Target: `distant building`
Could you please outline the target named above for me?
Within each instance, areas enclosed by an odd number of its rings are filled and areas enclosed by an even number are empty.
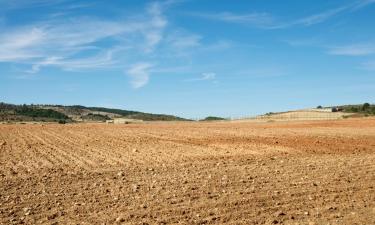
[[[331,112],[341,112],[344,110],[342,108],[338,107],[332,107]]]
[[[141,123],[144,121],[142,120],[133,119],[123,118],[115,118],[111,120],[107,120],[106,123],[111,124],[124,124],[137,123]]]

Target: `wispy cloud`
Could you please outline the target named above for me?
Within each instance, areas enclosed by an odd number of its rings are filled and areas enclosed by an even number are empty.
[[[69,71],[82,71],[102,68],[103,69],[110,67],[114,67],[118,62],[112,58],[116,51],[121,50],[115,48],[102,51],[96,55],[84,58],[76,58],[72,59],[59,57],[50,57],[46,58],[41,61],[36,62],[33,64],[31,69],[25,72],[31,73],[35,73],[39,72],[42,67],[53,66]]]
[[[340,46],[330,47],[327,53],[327,54],[341,56],[356,57],[360,57],[361,59],[365,59],[375,55],[375,43],[373,42],[369,42],[367,43],[363,43],[355,44]],[[368,61],[363,63],[359,66],[359,70],[360,69],[371,71],[375,71],[375,61]]]
[[[184,80],[187,82],[203,81],[211,81],[216,79],[216,73],[212,72],[205,72],[204,74],[203,72],[199,78],[195,78]]]
[[[24,72],[36,73],[44,67],[55,67],[67,70],[81,70],[97,68],[110,68],[117,64],[125,63],[114,60],[114,55],[122,52],[131,49],[133,54],[143,51],[147,54],[153,52],[156,47],[163,39],[163,30],[167,25],[167,21],[163,15],[163,8],[156,2],[147,6],[144,15],[135,19],[127,20],[106,20],[90,17],[61,18],[10,28],[6,26],[0,34],[0,62],[9,62],[24,65],[30,65],[31,69]],[[48,1],[35,1],[34,4],[48,4]],[[102,40],[107,42],[106,46],[101,45]],[[139,41],[143,39],[143,43]]]
[[[0,8],[3,10],[7,10],[24,8],[28,8],[33,7],[33,8],[37,7],[41,7],[55,5],[61,4],[65,2],[67,2],[70,0],[11,0],[13,1],[5,0],[0,0]]]
[[[375,3],[375,0],[360,0],[360,2],[359,0],[353,8],[353,10],[358,10],[362,8],[370,5]]]
[[[352,45],[344,46],[333,47],[327,52],[332,55],[352,56],[363,56],[375,54],[375,44],[356,44]]]
[[[375,0],[357,0],[355,2],[341,6],[337,7],[338,8],[329,9],[319,13],[302,18],[298,19],[294,21],[285,23],[280,25],[280,28],[288,27],[298,25],[309,26],[317,24],[322,23],[340,14],[347,12],[351,12],[359,10],[374,3],[375,3]]]
[[[114,69],[122,71],[130,77],[131,86],[136,89],[144,86],[149,82],[150,76],[154,73],[179,70],[179,72],[191,72],[191,68],[188,64],[192,55],[198,52],[225,49],[231,46],[231,42],[221,40],[202,44],[202,36],[179,27],[170,26],[165,13],[166,9],[182,1],[176,0],[148,3],[141,13],[133,14],[126,17],[109,17],[105,19],[88,16],[71,16],[75,14],[67,14],[63,16],[43,16],[42,20],[37,20],[19,25],[7,27],[6,24],[0,35],[0,62],[10,63],[24,72],[27,77],[37,74],[46,67],[60,69],[66,71],[82,71]],[[40,6],[63,3],[63,0],[54,2],[39,0],[29,2],[18,0],[25,7],[29,7],[31,3]],[[197,80],[215,80],[216,73],[205,73]],[[177,64],[172,66],[158,63],[162,59],[173,60]],[[70,8],[85,7],[88,5],[75,5],[69,2]],[[60,9],[68,6],[63,4],[56,7]],[[7,7],[22,7],[11,4]]]
[[[197,47],[197,46],[201,45],[200,41],[202,37],[200,35],[187,33],[188,32],[177,32],[170,35],[167,40],[168,42],[173,48],[182,49]]]
[[[216,73],[210,72],[206,72],[208,73],[202,73],[201,81],[202,80],[214,80],[216,77]]]
[[[145,49],[146,52],[152,52],[157,44],[159,44],[163,38],[163,32],[168,22],[164,17],[162,13],[162,8],[160,4],[156,2],[154,2],[149,6],[147,10],[150,16],[151,16],[150,20],[149,25],[145,27],[146,29],[142,31],[144,35],[146,40]]]
[[[299,19],[296,20],[291,22],[284,23],[284,24],[277,25],[273,28],[284,28],[301,25],[302,26],[311,26],[317,24],[322,23],[331,18],[343,12],[349,8],[349,6],[342,6],[344,7],[339,7],[334,9],[328,10],[321,13],[316,14]]]
[[[290,21],[283,21],[275,16],[269,13],[263,12],[254,12],[246,14],[239,14],[230,12],[208,13],[192,13],[188,15],[213,20],[226,22],[231,23],[236,23],[249,26],[266,29],[282,29],[300,26],[306,27],[325,22],[326,21],[338,15],[349,11],[353,12],[370,5],[375,3],[375,0],[360,0],[353,3],[342,6],[335,8],[326,10],[315,14],[300,18],[295,19]]]
[[[19,31],[11,32],[5,32],[1,35],[0,33],[0,62],[15,62],[22,61],[34,58],[37,58],[42,56],[39,51],[32,51],[30,48],[41,43],[45,34],[43,30],[36,28],[32,28],[30,29],[26,29],[21,32]]]
[[[190,15],[197,17],[213,20],[231,23],[238,23],[240,24],[252,26],[264,28],[272,26],[275,22],[273,17],[269,14],[265,13],[256,13],[242,14],[238,14],[230,12],[221,12],[219,13],[191,13]]]
[[[131,82],[130,82],[133,88],[137,89],[142,87],[148,83],[149,82],[150,70],[153,66],[152,64],[146,62],[142,62],[131,66],[132,67],[125,72],[131,79]]]

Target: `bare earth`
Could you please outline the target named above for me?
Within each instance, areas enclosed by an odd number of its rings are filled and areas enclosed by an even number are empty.
[[[375,225],[375,119],[348,119],[332,121],[278,122],[270,123],[232,122],[212,123],[164,123],[121,125],[106,124],[46,125],[0,125],[0,224],[197,224],[346,224]]]

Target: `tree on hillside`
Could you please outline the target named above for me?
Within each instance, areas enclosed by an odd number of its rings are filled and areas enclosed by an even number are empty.
[[[365,111],[369,109],[370,108],[370,104],[368,103],[364,103],[362,107],[363,111]]]

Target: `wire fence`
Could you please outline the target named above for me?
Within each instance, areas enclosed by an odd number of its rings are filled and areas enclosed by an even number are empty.
[[[256,115],[258,116],[250,115],[242,115],[244,116],[229,117],[223,119],[235,121],[238,120],[245,120],[264,121],[273,120],[277,121],[302,120],[330,120],[341,119],[345,117],[346,116],[351,115],[350,113],[338,112],[333,112],[326,110],[310,110],[306,111],[292,111],[280,113],[268,113],[264,115]],[[198,121],[203,120],[205,119],[203,118],[192,118],[192,120]]]
[[[262,120],[260,121],[267,120],[331,120],[344,118],[346,116],[350,114],[346,113],[338,112],[331,113],[333,112],[324,112],[308,111],[304,112],[298,111],[296,112],[276,113],[272,113],[264,115],[259,116],[241,117],[236,118],[233,120],[241,120],[245,119],[250,120]]]

